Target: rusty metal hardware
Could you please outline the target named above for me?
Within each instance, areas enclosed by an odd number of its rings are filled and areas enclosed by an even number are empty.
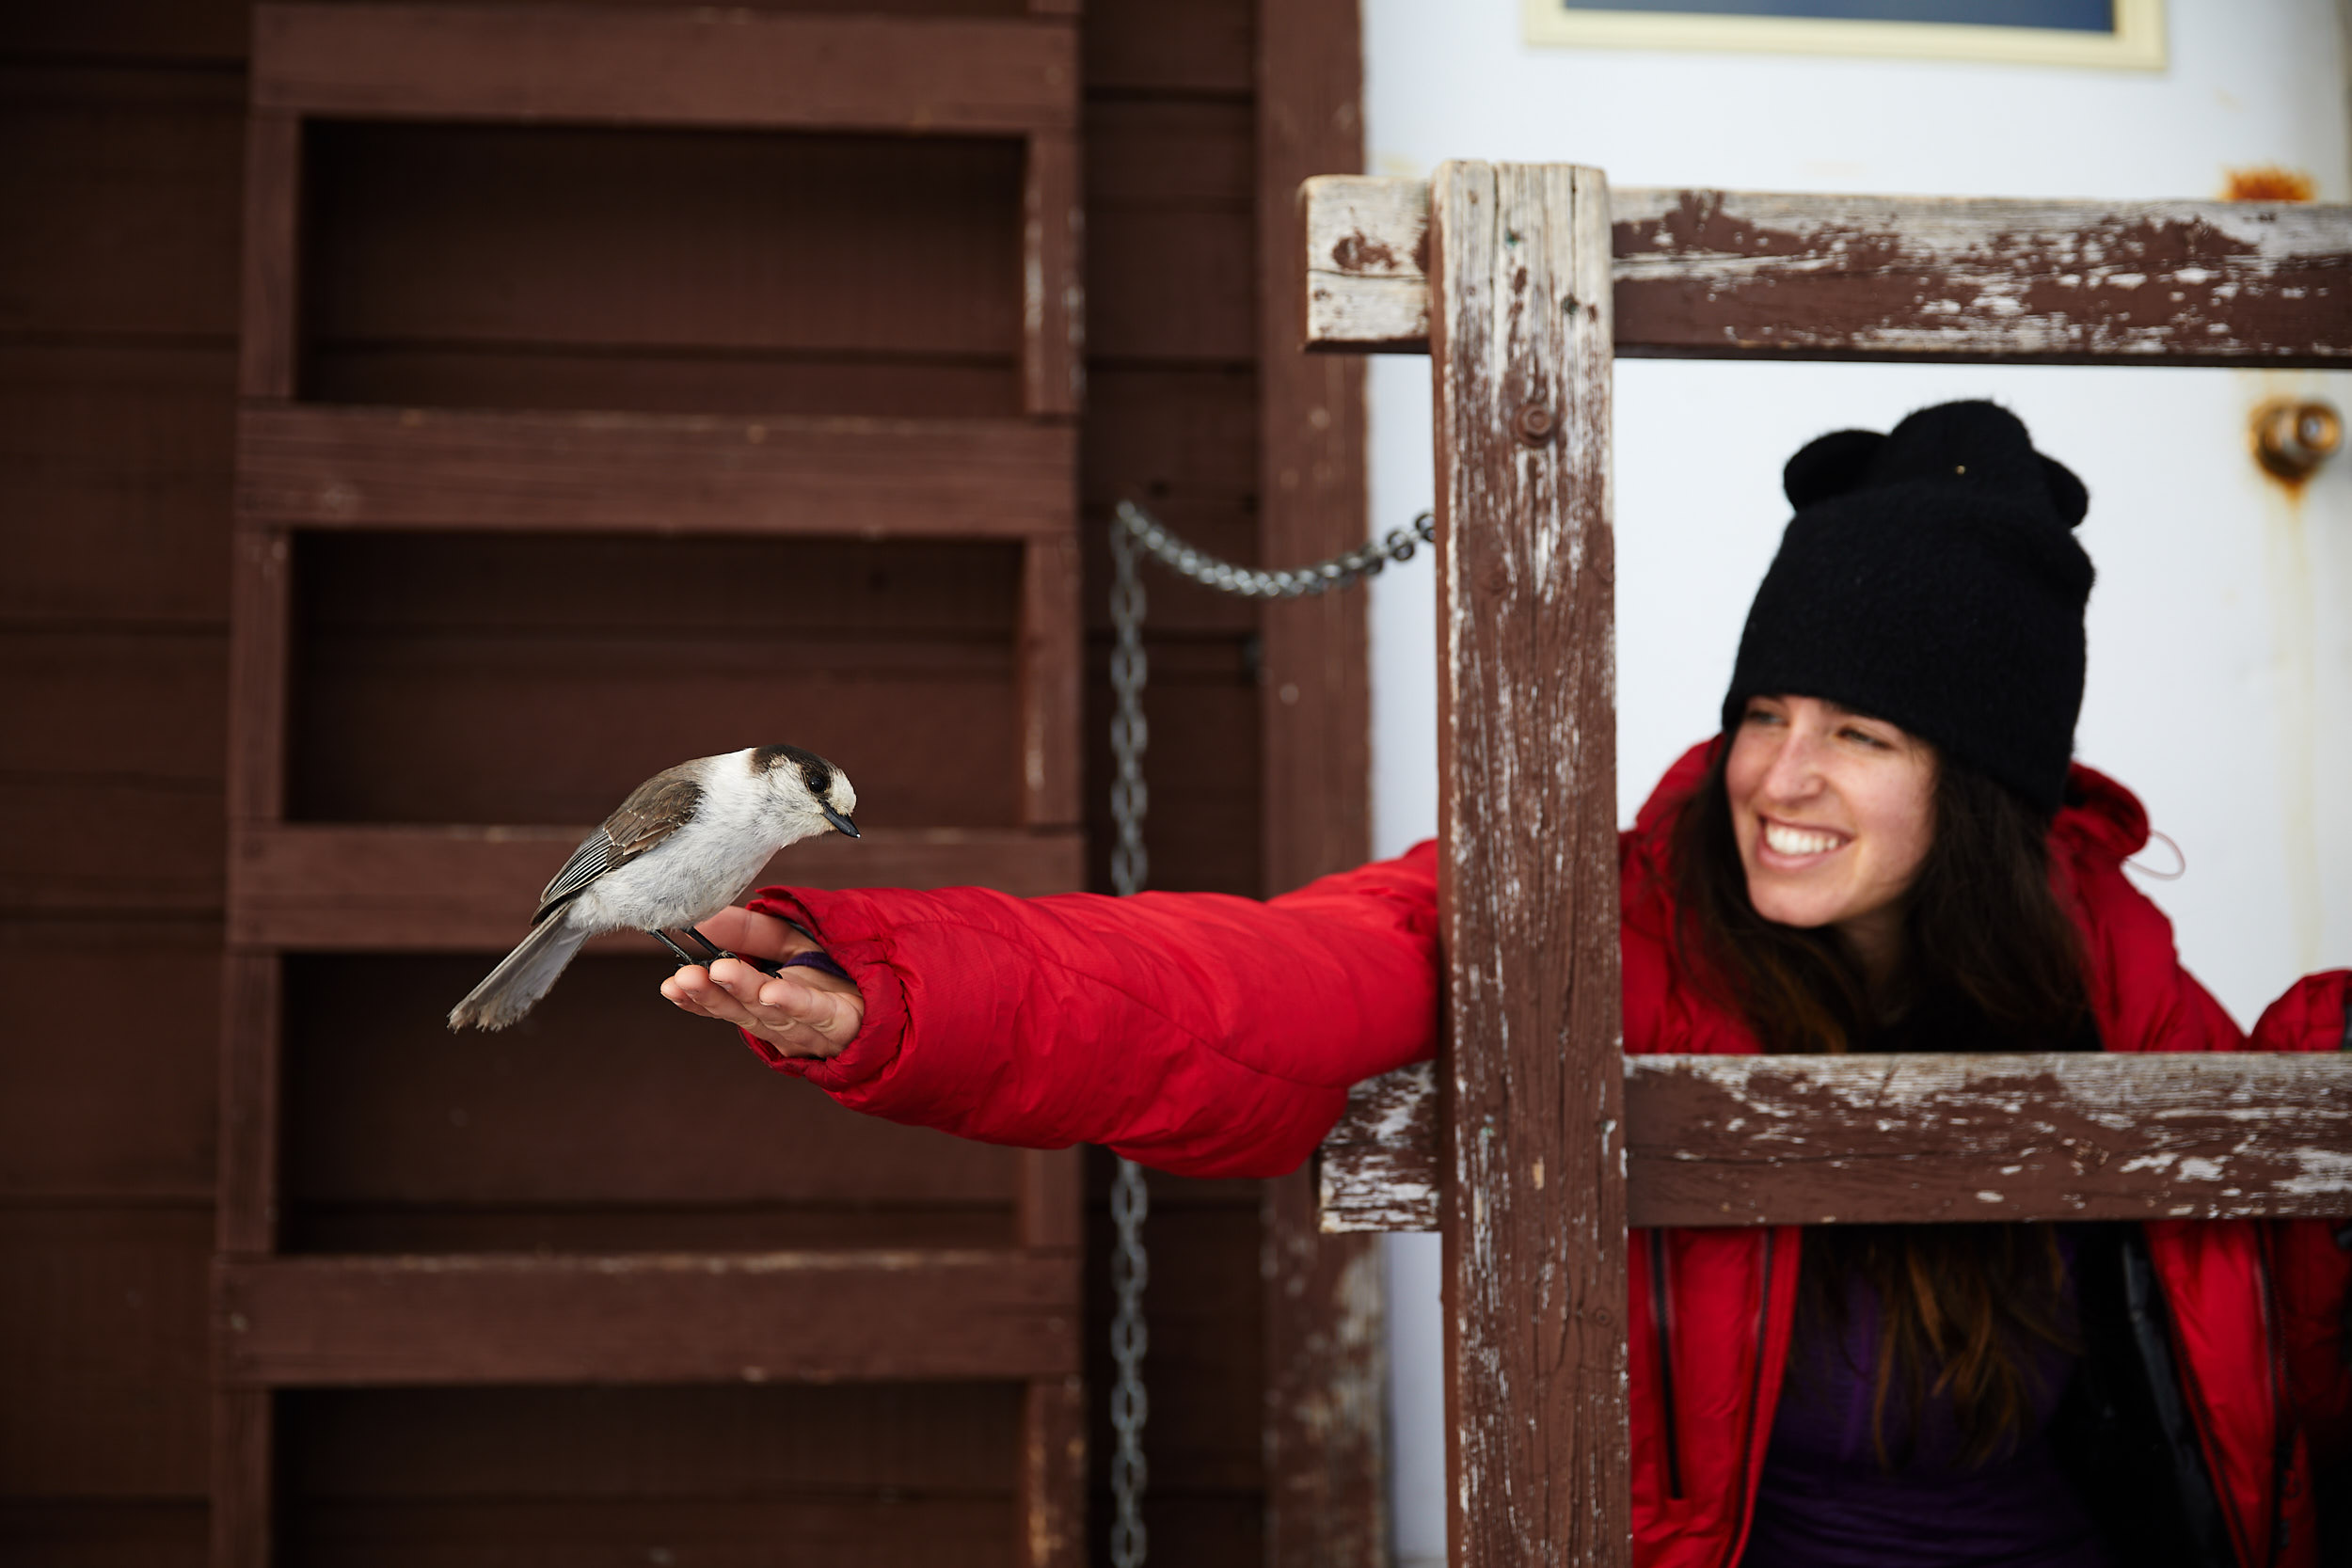
[[[2308,479],[2343,444],[2344,419],[2332,404],[2319,400],[2297,401],[2281,399],[2265,403],[2253,416],[2253,436],[2256,459],[2270,474],[2293,483]]]

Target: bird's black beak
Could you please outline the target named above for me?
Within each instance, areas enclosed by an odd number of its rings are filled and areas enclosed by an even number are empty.
[[[821,813],[834,830],[854,839],[862,836],[851,818],[829,805],[820,805]]]

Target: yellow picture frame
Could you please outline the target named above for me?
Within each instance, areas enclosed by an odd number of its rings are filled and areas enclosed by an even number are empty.
[[[1963,60],[1979,62],[2146,71],[2163,70],[2167,62],[2163,0],[2113,0],[2116,26],[2110,34],[2089,34],[2057,28],[1567,8],[1556,0],[1521,0],[1525,37],[1528,43],[1548,46],[1762,52]]]

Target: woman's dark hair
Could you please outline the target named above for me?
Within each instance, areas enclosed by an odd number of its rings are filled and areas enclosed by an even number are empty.
[[[1859,962],[1834,929],[1799,929],[1764,919],[1750,900],[1725,784],[1732,736],[1726,734],[1672,826],[1671,857],[1681,920],[1674,936],[1683,974],[1747,1020],[1766,1053],[2094,1050],[2079,936],[2051,886],[2047,845],[2050,818],[1984,774],[1936,757],[1931,845],[1903,902],[1900,970],[1875,1007]],[[1899,1387],[1913,1434],[1928,1396],[1949,1395],[1963,1436],[1965,1463],[1981,1464],[2021,1437],[2035,1396],[2026,1357],[2035,1341],[2068,1347],[2061,1258],[2047,1225],[1822,1227],[1805,1232],[1805,1304],[1842,1330],[1852,1284],[1869,1285],[1881,1308],[1872,1426],[1883,1464],[1894,1464],[1884,1431],[1889,1396]]]

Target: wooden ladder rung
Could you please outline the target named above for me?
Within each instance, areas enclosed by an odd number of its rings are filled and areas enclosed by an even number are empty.
[[[1077,1252],[977,1249],[691,1254],[344,1256],[217,1260],[213,1286],[218,1375],[226,1385],[269,1386],[757,1382],[797,1380],[1015,1380],[1066,1376],[1080,1370]]]
[[[1000,135],[1076,128],[1077,30],[1066,22],[783,13],[747,8],[353,4],[258,6],[255,12],[250,88],[255,108],[304,116]]]
[[[2205,1219],[2342,1215],[2352,1179],[2352,1055],[2229,1053],[1789,1056],[1630,1055],[1624,1059],[1629,1221],[1638,1227],[1965,1221]],[[1436,1230],[1439,1217],[1438,1097],[1429,1063],[1359,1084],[1319,1158],[1324,1230]]]
[[[1756,193],[1700,189],[1612,188],[1614,353],[1617,356],[1847,358],[2340,367],[2351,362],[2352,272],[2352,206],[2198,201],[2139,202]],[[1306,181],[1306,347],[1348,352],[1428,352],[1428,183],[1403,178],[1327,176]]]
[[[931,540],[1067,538],[1074,529],[1075,428],[1024,420],[910,420],[489,411],[285,404],[246,406],[238,419],[238,508],[247,525],[274,528],[715,534]]]
[[[309,951],[502,952],[519,939],[539,891],[588,832],[587,828],[253,824],[235,832],[230,858],[228,940],[237,947]],[[875,828],[854,842],[829,835],[793,846],[766,875],[802,886],[989,886],[1023,896],[1083,887],[1084,835],[1077,830]],[[644,939],[616,936],[610,943],[634,945]]]

